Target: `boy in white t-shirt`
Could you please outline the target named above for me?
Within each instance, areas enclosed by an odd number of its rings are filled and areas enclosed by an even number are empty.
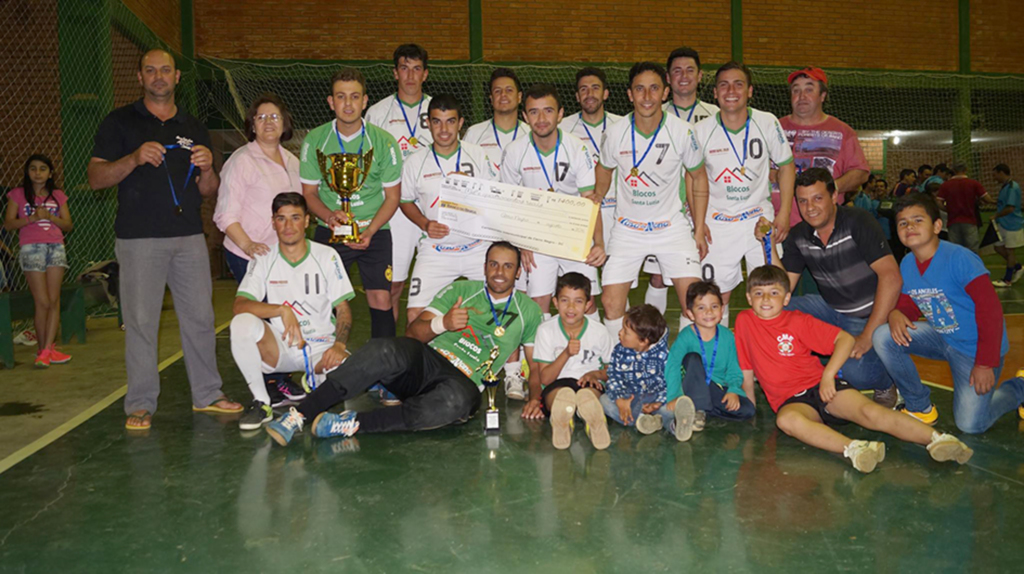
[[[559,449],[566,449],[570,446],[573,427],[573,415],[577,413],[586,422],[586,431],[595,449],[605,449],[611,444],[604,412],[599,400],[603,387],[601,374],[610,360],[613,342],[609,332],[601,324],[586,317],[584,313],[591,298],[591,280],[578,272],[568,272],[557,280],[555,302],[559,315],[547,321],[538,328],[534,346],[534,360],[539,365],[542,403],[545,413],[550,416],[552,428],[552,444]]]

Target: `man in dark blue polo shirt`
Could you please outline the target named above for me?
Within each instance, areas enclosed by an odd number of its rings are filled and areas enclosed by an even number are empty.
[[[859,390],[874,390],[875,401],[892,409],[897,399],[896,387],[872,347],[872,335],[876,327],[886,323],[889,312],[895,307],[902,285],[900,271],[877,220],[869,213],[859,208],[837,206],[834,201],[835,183],[828,169],[810,168],[798,175],[795,187],[797,203],[803,221],[796,225],[783,243],[782,265],[795,288],[804,269],[808,269],[820,293],[793,297],[787,310],[798,310],[843,329],[855,337],[856,342],[850,358],[842,367],[842,377]]]
[[[126,330],[126,367],[128,386],[124,409],[128,416],[126,427],[132,430],[149,429],[160,389],[157,362],[157,342],[164,288],[170,287],[180,328],[184,357],[192,391],[193,410],[211,412],[241,412],[242,406],[227,399],[221,390],[222,382],[217,368],[211,274],[200,212],[203,197],[215,195],[220,181],[214,170],[207,129],[196,119],[175,105],[174,90],[181,76],[170,53],[154,49],[140,57],[138,78],[144,92],[143,99],[112,111],[99,126],[88,171],[89,186],[97,190],[118,185],[118,209],[115,221],[116,253],[120,266],[120,302]]]

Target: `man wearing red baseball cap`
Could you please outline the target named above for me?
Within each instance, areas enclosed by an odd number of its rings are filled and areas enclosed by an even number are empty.
[[[827,168],[831,173],[836,183],[836,202],[842,206],[845,192],[855,192],[867,179],[870,169],[858,140],[856,133],[849,125],[834,117],[824,113],[822,107],[828,93],[828,77],[821,68],[807,67],[792,72],[788,78],[791,96],[792,114],[779,119],[793,150],[797,174],[811,167]],[[794,203],[791,213],[790,225],[795,225],[802,220]],[[773,202],[778,212],[780,199],[777,191],[773,191]]]

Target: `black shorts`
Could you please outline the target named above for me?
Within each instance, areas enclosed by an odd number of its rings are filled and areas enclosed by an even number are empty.
[[[832,415],[826,410],[827,404],[821,400],[820,393],[819,384],[787,399],[780,407],[780,409],[789,404],[805,404],[815,409],[821,418],[824,424],[831,426],[837,426],[849,424],[847,420],[838,418]],[[856,389],[844,380],[836,377],[836,393],[848,389]]]
[[[546,405],[546,400],[549,394],[556,391],[561,388],[569,388],[576,392],[583,388],[578,385],[577,379],[567,378],[561,378],[543,388],[541,398],[541,407],[546,416],[550,416],[550,413]]]
[[[392,238],[390,230],[380,230],[373,235],[367,250],[355,250],[342,243],[330,244],[331,231],[326,227],[318,225],[314,233],[314,240],[334,248],[341,257],[346,270],[349,271],[353,263],[357,265],[363,288],[367,290],[385,290],[390,291],[392,282]]]

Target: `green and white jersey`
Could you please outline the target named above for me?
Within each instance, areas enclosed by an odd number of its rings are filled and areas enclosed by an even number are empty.
[[[324,183],[317,158],[317,149],[326,155],[342,153],[358,153],[361,145],[364,156],[370,149],[374,151],[372,164],[362,188],[351,196],[351,210],[361,229],[366,229],[384,201],[384,188],[401,184],[402,157],[394,138],[386,131],[375,125],[365,122],[365,139],[361,130],[352,136],[340,136],[336,128],[336,122],[332,121],[315,128],[306,135],[300,152],[300,178],[303,184],[319,184],[319,197],[329,209],[336,210],[341,208],[341,198]],[[325,223],[318,219],[318,223],[326,227]],[[389,229],[386,223],[381,229]],[[339,143],[343,142],[344,150]]]
[[[498,347],[499,353],[493,364],[493,372],[500,370],[512,353],[520,345],[532,347],[541,321],[540,307],[524,293],[513,289],[511,302],[506,298],[492,301],[495,310],[505,331],[500,338],[494,334],[496,325],[483,281],[460,280],[453,283],[440,292],[426,309],[435,315],[444,315],[462,297],[461,307],[469,310],[469,323],[466,328],[458,332],[448,331],[434,338],[429,345],[448,360],[481,388],[483,372],[477,369],[488,359],[494,346]],[[507,314],[501,315],[508,302]]]
[[[707,220],[727,223],[755,219],[763,215],[768,219],[774,218],[769,177],[770,164],[784,165],[793,161],[792,151],[778,119],[770,113],[748,107],[748,124],[736,131],[726,130],[720,121],[720,113],[706,119],[696,125],[695,129],[703,150],[709,185],[710,198],[707,213]]]
[[[556,147],[546,153],[540,151],[534,144],[532,134],[511,143],[505,148],[500,175],[502,182],[523,187],[544,190],[552,189],[556,192],[568,195],[577,196],[593,190],[595,183],[594,166],[591,152],[585,143],[574,136],[558,129],[559,139]]]
[[[610,334],[603,324],[593,322],[588,318],[584,318],[585,322],[579,335],[580,345],[580,352],[568,358],[557,378],[569,378],[578,379],[588,372],[601,369],[610,362],[614,343]],[[555,316],[541,324],[537,331],[534,349],[534,358],[536,362],[549,364],[555,361],[568,345],[569,339],[560,317]]]
[[[460,172],[469,176],[498,182],[498,176],[495,166],[484,149],[474,144],[462,142],[459,149],[448,156],[436,154],[431,146],[415,151],[406,161],[402,171],[402,203],[416,202],[420,211],[430,220],[439,221],[439,199],[441,184],[445,176]],[[474,239],[452,232],[446,237],[436,240],[423,234],[419,244],[430,246],[458,246],[473,243]],[[449,251],[442,248],[437,251]]]
[[[402,153],[403,160],[407,158],[414,152],[429,146],[432,142],[432,135],[429,129],[428,107],[432,97],[423,94],[421,101],[410,105],[401,101],[397,94],[393,94],[384,98],[369,108],[364,118],[367,122],[382,128],[392,135]],[[413,137],[417,140],[415,146],[411,141]]]
[[[619,121],[622,117],[605,111],[604,119],[596,124],[591,124],[583,119],[580,111],[564,118],[559,125],[560,129],[575,136],[585,143],[592,154],[595,165],[599,162],[600,154],[600,148],[603,136],[608,127]]]
[[[602,147],[600,162],[605,168],[617,171],[614,180],[619,187],[615,216],[617,222],[631,229],[647,232],[661,230],[677,224],[684,224],[685,182],[682,170],[694,171],[703,167],[703,153],[691,126],[673,115],[663,113],[660,126],[655,133],[645,134],[638,130],[634,133],[631,113],[607,129]],[[635,157],[637,175],[632,175]]]
[[[247,273],[238,287],[237,296],[256,301],[263,301],[275,305],[286,305],[291,308],[302,329],[302,336],[306,342],[334,344],[335,336],[335,321],[333,310],[340,303],[354,298],[354,291],[340,257],[333,248],[306,240],[306,255],[295,264],[285,258],[276,245],[269,254],[256,256],[249,264]],[[269,321],[282,332],[284,327],[281,319],[276,316]]]
[[[703,120],[709,117],[713,117],[718,113],[720,109],[717,105],[697,99],[694,105],[687,108],[676,106],[671,98],[663,104],[663,111],[668,114],[672,114],[694,125]]]
[[[501,167],[501,158],[504,148],[516,140],[530,133],[529,125],[520,119],[516,128],[506,132],[497,127],[491,119],[469,126],[462,141],[475,144],[481,146],[496,163],[495,167],[499,172]]]

